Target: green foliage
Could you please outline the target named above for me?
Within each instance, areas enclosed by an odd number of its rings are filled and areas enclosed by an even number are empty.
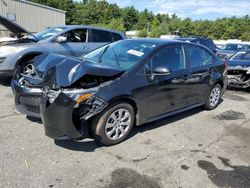
[[[147,34],[147,29],[146,28],[142,28],[144,29],[140,30],[139,35],[139,37],[143,37],[143,38],[147,37],[148,33]]]
[[[104,0],[84,0],[80,1],[68,0],[31,0],[31,1],[67,11],[66,12],[66,24],[77,24],[96,25],[121,31],[134,30],[139,30],[139,37],[158,37],[165,34],[178,34],[182,36],[202,36],[209,37],[213,39],[238,39],[250,41],[250,17],[247,15],[241,18],[235,17],[218,19],[213,21],[205,20],[201,20],[193,21],[189,18],[181,19],[175,14],[171,15],[167,14],[154,14],[150,11],[146,9],[142,11],[136,10],[133,6],[122,8],[118,7],[117,4],[111,4]]]
[[[75,13],[76,9],[76,3],[72,0],[59,0],[61,1],[55,0],[30,0],[33,2],[49,6],[55,8],[60,9],[66,11],[66,24],[70,24],[74,23],[75,17],[76,17]]]

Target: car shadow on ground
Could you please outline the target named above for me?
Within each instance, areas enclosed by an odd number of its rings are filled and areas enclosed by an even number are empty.
[[[103,147],[98,144],[92,139],[89,139],[85,140],[78,141],[74,140],[54,140],[54,143],[58,146],[71,150],[76,151],[89,152],[93,152],[98,148]]]
[[[152,130],[152,129],[156,129],[162,126],[170,125],[172,123],[188,117],[191,116],[192,116],[201,112],[204,110],[202,107],[198,107],[198,108],[193,109],[176,115],[156,121],[149,123],[143,125],[138,127],[135,126],[132,130],[128,138],[129,139],[130,139],[139,133],[140,133]],[[56,145],[70,150],[76,151],[89,152],[94,152],[97,148],[104,147],[97,143],[92,139],[89,139],[85,140],[78,141],[72,140],[56,140],[54,141]]]
[[[129,137],[130,138],[136,135],[136,134],[152,130],[153,129],[159,128],[163,126],[168,126],[175,122],[179,121],[179,120],[187,118],[187,117],[195,115],[205,110],[201,107],[199,107],[191,110],[186,111],[178,114],[161,119],[150,123],[147,123],[137,127],[134,127]]]
[[[11,84],[11,82],[12,78],[8,77],[0,77],[0,85],[6,86],[10,86]]]

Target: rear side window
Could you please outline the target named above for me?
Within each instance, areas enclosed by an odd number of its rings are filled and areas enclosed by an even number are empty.
[[[95,42],[112,42],[112,36],[110,32],[99,30],[92,30],[92,41]]]
[[[172,47],[168,47],[162,50],[153,57],[151,63],[152,70],[153,70],[157,67],[166,67],[172,70],[173,71],[184,69],[186,67],[185,63],[185,59],[184,50],[182,46],[170,46]]]
[[[116,33],[112,33],[113,37],[113,42],[118,41],[123,39],[121,35]]]
[[[193,46],[188,46],[187,53],[188,51],[188,55],[190,62],[190,66],[193,67],[197,67],[206,65],[214,63],[213,62],[213,56],[205,50],[199,47]]]

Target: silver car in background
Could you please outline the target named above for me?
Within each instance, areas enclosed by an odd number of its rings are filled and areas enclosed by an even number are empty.
[[[30,62],[35,56],[47,53],[55,53],[64,55],[69,56],[73,56],[77,57],[88,53],[108,43],[114,42],[120,40],[127,38],[124,33],[119,32],[112,30],[97,27],[81,25],[69,25],[56,27],[52,27],[44,31],[34,34],[30,33],[20,26],[10,21],[6,18],[0,16],[0,24],[4,26],[9,30],[16,36],[17,40],[13,40],[0,44],[0,76],[12,76],[17,66],[20,65],[25,73],[33,72],[33,67]]]

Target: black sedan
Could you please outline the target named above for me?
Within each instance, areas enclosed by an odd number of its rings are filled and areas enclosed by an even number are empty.
[[[121,142],[127,137],[134,125],[141,125],[203,105],[205,109],[211,110],[217,107],[221,97],[226,87],[226,72],[225,65],[209,50],[205,46],[179,41],[168,41],[156,39],[134,39],[116,42],[105,46],[90,53],[79,59],[50,54],[40,56],[34,60],[35,72],[29,75],[17,74],[12,82],[12,87],[16,96],[28,94],[32,98],[32,88],[35,96],[41,96],[40,110],[37,110],[33,113],[40,113],[45,129],[46,135],[54,139],[70,139],[83,138],[91,134],[98,141],[105,145],[113,145]],[[30,101],[29,105],[34,105],[32,109],[37,107]],[[16,101],[21,101],[17,97]],[[23,105],[19,103],[19,107]]]
[[[244,88],[250,88],[250,50],[245,50],[247,51],[241,51],[234,54],[230,59],[226,61],[226,63],[228,66],[228,85],[229,87]]]

